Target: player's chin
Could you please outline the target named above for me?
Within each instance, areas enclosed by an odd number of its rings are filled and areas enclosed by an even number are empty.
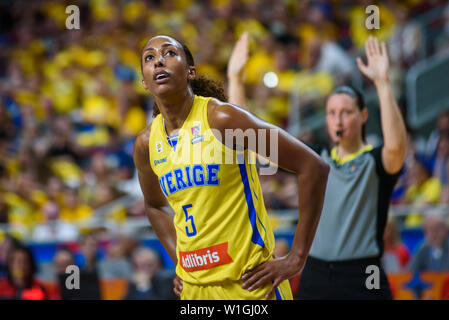
[[[170,83],[166,83],[164,84],[155,84],[151,87],[150,91],[152,94],[152,95],[163,98],[164,97],[170,96],[172,94],[176,92],[176,86]]]

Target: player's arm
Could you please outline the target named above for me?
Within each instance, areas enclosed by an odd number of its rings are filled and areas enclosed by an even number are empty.
[[[272,281],[273,285],[266,297],[271,296],[276,288],[283,280],[291,278],[302,270],[309,252],[318,224],[322,209],[329,170],[329,166],[307,146],[283,130],[260,119],[243,109],[233,105],[212,99],[209,104],[208,113],[208,119],[211,127],[220,131],[223,143],[232,148],[239,148],[236,144],[237,139],[226,139],[226,129],[237,130],[254,130],[256,138],[256,143],[252,144],[246,138],[241,147],[257,152],[257,147],[265,143],[265,150],[272,150],[278,153],[277,160],[266,154],[261,155],[276,163],[281,167],[296,174],[301,193],[298,194],[300,215],[291,250],[287,256],[268,261],[243,275],[244,282],[243,287],[252,290]],[[277,135],[277,145],[270,147],[271,135]],[[259,130],[265,130],[265,138],[258,134]]]
[[[177,264],[176,247],[176,233],[172,218],[169,213],[168,204],[160,188],[157,176],[153,171],[150,164],[148,143],[150,134],[150,126],[138,134],[134,144],[133,157],[135,165],[137,169],[140,186],[144,197],[145,206],[145,210],[148,218],[159,239],[175,265]]]
[[[385,169],[388,173],[393,174],[397,173],[402,167],[405,160],[407,141],[407,137],[405,125],[399,108],[396,102],[389,78],[389,62],[386,44],[383,41],[380,46],[376,37],[370,37],[365,43],[365,51],[367,58],[367,65],[364,64],[360,58],[357,58],[357,64],[362,73],[375,83],[380,105],[380,111],[382,131],[384,139],[384,145],[382,151],[382,162]]]

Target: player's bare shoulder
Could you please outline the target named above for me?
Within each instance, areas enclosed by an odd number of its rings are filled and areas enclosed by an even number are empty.
[[[213,98],[209,100],[208,107],[208,118],[209,124],[212,128],[217,129],[221,131],[227,128],[232,128],[237,125],[240,120],[242,115],[244,115],[244,109],[230,103],[221,101],[217,99]]]

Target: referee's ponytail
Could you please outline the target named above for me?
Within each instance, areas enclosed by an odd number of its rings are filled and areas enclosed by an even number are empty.
[[[332,96],[336,94],[345,94],[349,96],[354,99],[360,111],[361,111],[366,108],[366,106],[364,98],[361,92],[356,88],[350,85],[345,85],[338,87],[331,92],[328,98],[328,99]],[[366,125],[365,123],[362,127],[362,138],[365,143],[366,141]]]

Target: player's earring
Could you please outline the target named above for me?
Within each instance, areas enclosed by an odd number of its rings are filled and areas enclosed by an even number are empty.
[[[189,68],[188,75],[190,77],[192,77],[194,74],[192,70],[190,69]]]

